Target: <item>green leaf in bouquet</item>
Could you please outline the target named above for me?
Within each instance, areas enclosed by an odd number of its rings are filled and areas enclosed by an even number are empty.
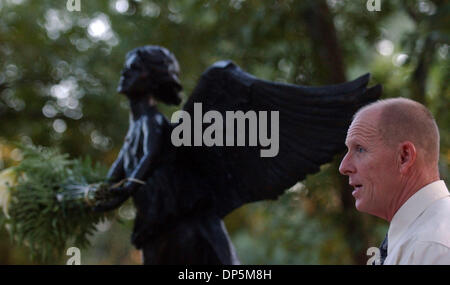
[[[19,145],[24,157],[20,164],[13,169],[18,179],[16,184],[10,187],[9,217],[0,217],[0,223],[9,227],[9,231],[13,241],[26,246],[30,249],[32,257],[44,260],[64,255],[68,244],[82,248],[89,245],[89,236],[95,232],[95,224],[111,216],[111,214],[94,213],[86,200],[91,190],[104,187],[104,183],[107,169],[98,163],[94,165],[89,157],[84,159],[70,159],[67,154],[60,154],[56,149],[27,145]]]

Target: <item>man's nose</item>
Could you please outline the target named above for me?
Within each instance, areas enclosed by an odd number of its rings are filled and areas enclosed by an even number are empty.
[[[354,166],[351,162],[350,156],[349,153],[347,153],[342,160],[340,165],[339,168],[339,172],[343,175],[348,175],[355,172],[355,170]]]

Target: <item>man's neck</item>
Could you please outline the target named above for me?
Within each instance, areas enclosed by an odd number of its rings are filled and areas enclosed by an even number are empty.
[[[427,185],[431,183],[439,180],[439,174],[431,174],[431,172],[418,171],[417,167],[416,169],[403,178],[401,182],[402,188],[397,191],[398,195],[394,197],[394,199],[392,202],[392,207],[387,215],[386,219],[391,223],[392,219],[397,212],[408,200],[411,197],[421,189]]]

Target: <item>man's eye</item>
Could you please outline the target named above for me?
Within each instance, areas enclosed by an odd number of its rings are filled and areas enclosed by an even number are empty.
[[[357,146],[356,149],[357,152],[361,153],[365,151],[365,149],[363,147],[359,146]]]

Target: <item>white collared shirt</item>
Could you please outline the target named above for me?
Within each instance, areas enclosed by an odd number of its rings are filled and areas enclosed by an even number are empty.
[[[445,264],[450,265],[450,195],[444,181],[440,180],[429,184],[422,188],[407,200],[396,213],[391,221],[388,233],[388,254],[384,263],[385,265],[408,264]]]

